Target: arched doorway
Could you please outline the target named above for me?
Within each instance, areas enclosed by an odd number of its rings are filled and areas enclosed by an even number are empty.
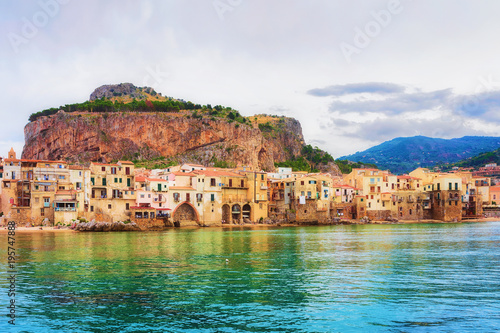
[[[192,206],[187,203],[182,204],[176,208],[173,214],[173,221],[175,226],[180,226],[183,220],[184,221],[193,221],[198,222],[197,214],[195,210]]]
[[[247,219],[250,220],[251,218],[251,208],[249,204],[245,204],[243,207],[242,212],[242,216],[243,220]]]
[[[222,208],[222,219],[223,223],[231,223],[231,210],[229,206],[230,205],[224,204]]]
[[[235,204],[234,206],[233,204],[231,211],[232,215],[232,219],[233,223],[240,223],[241,215],[241,208],[239,204]]]

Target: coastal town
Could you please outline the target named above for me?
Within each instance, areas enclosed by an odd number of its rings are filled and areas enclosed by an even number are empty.
[[[61,161],[19,159],[12,148],[0,166],[1,193],[0,197],[2,222],[14,221],[21,226],[66,226],[79,221],[115,222],[134,222],[143,230],[180,226],[214,226],[248,224],[327,224],[354,221],[434,221],[455,222],[498,215],[497,205],[500,201],[500,186],[495,185],[497,165],[489,165],[476,172],[458,169],[447,173],[421,168],[404,175],[395,175],[379,169],[353,169],[351,173],[340,176],[324,173],[309,173],[284,167],[276,168],[275,172],[266,172],[243,166],[230,169],[191,164],[178,165],[160,169],[135,168],[132,162],[124,161],[108,164],[91,162],[88,166],[74,165]]]

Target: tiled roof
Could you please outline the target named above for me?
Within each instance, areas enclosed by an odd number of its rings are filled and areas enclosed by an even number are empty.
[[[41,163],[52,163],[67,164],[67,162],[56,160],[57,161],[41,160],[22,159],[8,159],[8,158],[4,160],[6,163],[11,162],[22,162]]]
[[[224,176],[231,177],[239,177],[244,178],[244,176],[240,174],[234,172],[228,171],[224,171],[204,170],[196,170],[191,173],[193,173],[199,175],[203,175],[211,177],[220,177]]]
[[[192,173],[194,172],[185,173],[187,172],[181,172],[175,171],[177,172],[171,172],[166,174],[172,174],[176,176],[186,176],[195,177],[197,176]]]

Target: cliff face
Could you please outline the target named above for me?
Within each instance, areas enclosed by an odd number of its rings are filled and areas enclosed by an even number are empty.
[[[275,131],[263,132],[255,125],[241,124],[214,118],[188,118],[188,114],[178,113],[124,113],[120,112],[100,114],[90,113],[66,113],[61,111],[52,116],[43,117],[27,124],[25,128],[25,143],[22,158],[33,159],[66,160],[70,162],[95,161],[109,162],[113,160],[136,159],[140,157],[148,159],[161,156],[174,157],[180,162],[188,162],[212,165],[216,161],[225,161],[233,165],[248,165],[268,171],[274,170],[274,162],[284,161],[300,154],[304,141],[300,124],[297,120],[290,118],[278,118]]]

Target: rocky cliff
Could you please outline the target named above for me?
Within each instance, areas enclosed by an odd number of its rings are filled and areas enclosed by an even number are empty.
[[[64,160],[70,162],[80,162],[98,161],[108,163],[115,160],[150,161],[161,161],[160,166],[169,163],[197,163],[209,166],[223,166],[234,167],[244,165],[268,171],[274,170],[274,163],[293,160],[302,155],[305,144],[300,123],[292,118],[262,115],[243,117],[235,110],[229,107],[196,104],[163,96],[149,87],[137,87],[130,83],[122,83],[114,85],[105,85],[97,88],[90,96],[89,101],[52,108],[32,114],[25,128],[25,143],[22,158],[33,159]],[[313,164],[323,172],[340,174],[339,168],[332,162],[320,165]]]
[[[275,162],[285,161],[293,156],[299,156],[304,142],[300,124],[296,119],[282,117],[276,118],[273,130],[263,132],[256,124],[242,124],[215,118],[194,118],[185,113],[103,113],[99,114],[89,113],[68,113],[61,111],[54,115],[40,118],[27,124],[25,128],[25,144],[22,158],[35,159],[66,160],[70,162],[95,161],[109,162],[113,160],[163,157],[176,157],[179,162],[194,162],[211,166],[217,161],[224,161],[232,165],[250,165],[265,170],[272,170]]]

